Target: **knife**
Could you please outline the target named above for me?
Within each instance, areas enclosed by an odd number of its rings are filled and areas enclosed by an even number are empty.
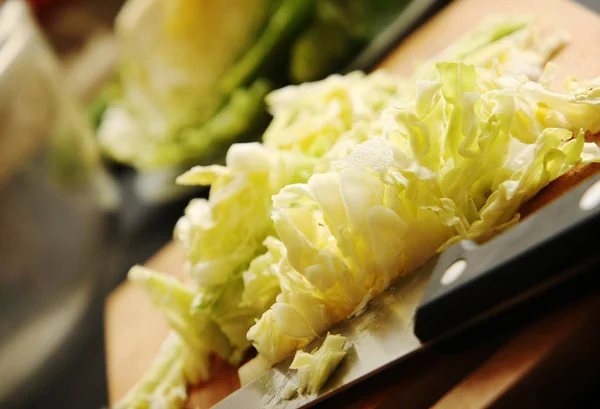
[[[289,369],[292,358],[283,361],[214,406],[215,409],[236,409],[240,407],[290,409],[309,407],[439,341],[446,339],[554,286],[600,263],[600,252],[595,251],[594,235],[600,227],[600,175],[585,180],[573,189],[508,230],[482,245],[467,241],[457,243],[416,270],[399,280],[385,292],[373,300],[362,315],[348,319],[332,327],[330,333],[345,336],[349,350],[345,358],[319,394],[298,396],[290,400],[284,400],[284,388],[295,381],[295,371]],[[321,343],[320,338],[304,349],[311,351]]]

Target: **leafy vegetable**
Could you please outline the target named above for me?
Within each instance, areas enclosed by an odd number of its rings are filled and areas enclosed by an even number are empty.
[[[182,342],[175,333],[171,333],[164,342],[156,358],[141,380],[115,405],[113,409],[147,409],[157,407],[169,409],[177,409],[183,407],[187,398],[187,382],[184,375],[181,359],[184,347]]]
[[[103,117],[103,121],[98,131],[98,136],[106,152],[115,159],[124,162],[132,162],[141,169],[150,170],[203,161],[211,162],[219,158],[219,154],[233,142],[254,131],[267,116],[261,101],[269,90],[269,84],[264,81],[256,81],[249,89],[239,89],[234,92],[227,104],[201,125],[191,125],[178,131],[174,131],[170,136],[161,135],[152,141],[148,140],[149,136],[142,127],[140,120],[134,117],[127,108],[116,103],[107,107]]]
[[[195,167],[178,178],[178,182],[187,185],[212,185],[209,199],[193,199],[175,228],[175,235],[187,250],[186,272],[191,275],[200,286],[211,286],[225,283],[237,273],[241,273],[252,259],[263,250],[262,242],[273,230],[269,216],[271,208],[271,195],[287,184],[305,180],[309,176],[313,161],[304,155],[291,152],[282,153],[269,150],[258,143],[234,144],[227,154],[226,166],[214,165],[206,167]]]
[[[230,67],[251,44],[268,17],[269,4],[267,0],[226,0],[217,2],[208,0],[138,0],[127,2],[116,20],[116,31],[123,49],[120,74],[124,100],[148,135],[162,139],[171,132],[180,130],[182,126],[201,122],[211,117],[222,103],[225,97],[218,88],[218,82]]]
[[[345,138],[347,133],[357,126],[364,128],[364,124],[369,123],[386,107],[394,102],[402,92],[403,80],[382,72],[377,72],[368,76],[358,72],[354,72],[345,76],[333,75],[323,81],[282,88],[268,95],[267,100],[273,119],[263,136],[264,145],[282,151],[301,151],[311,156],[322,157],[329,152],[340,138]]]
[[[244,289],[241,300],[241,305],[252,306],[256,306],[261,312],[267,310],[274,302],[276,297],[281,291],[278,276],[279,271],[282,267],[281,263],[285,258],[286,252],[285,248],[281,242],[270,235],[264,242],[267,249],[265,253],[254,258],[250,264],[248,270],[243,273]]]
[[[206,315],[212,319],[221,330],[233,348],[226,358],[233,365],[237,365],[242,359],[245,352],[249,347],[250,343],[246,337],[247,328],[252,325],[260,315],[262,311],[254,305],[240,305],[240,298],[245,286],[241,277],[237,275],[226,283],[220,286],[215,286],[203,288],[204,293],[197,297],[193,306],[193,310],[194,314]]]
[[[259,349],[259,353],[270,362],[277,362],[280,358],[280,351],[294,351],[305,346],[318,334],[327,329],[328,323],[334,320],[327,306],[328,302],[317,289],[308,279],[292,268],[286,259],[277,273],[281,290],[270,310],[266,311],[261,318],[248,332],[248,339],[252,340],[255,345],[266,346]]]
[[[117,18],[116,29],[122,52],[116,84],[109,84],[110,91],[97,100],[94,108],[95,116],[101,116],[98,132],[98,137],[106,154],[118,161],[130,164],[141,170],[214,162],[222,159],[223,153],[232,142],[242,140],[264,126],[266,117],[262,100],[271,85],[265,80],[237,84],[235,88],[224,91],[219,85],[228,71],[250,47],[269,19],[272,0],[226,0],[222,1],[198,0],[129,0]]]
[[[312,394],[317,394],[347,353],[344,349],[345,336],[327,334],[322,346],[312,353],[308,353],[301,350],[297,351],[289,369],[298,369],[297,377],[298,379],[297,391],[301,394],[305,393]]]
[[[317,2],[313,0],[228,0],[217,2],[209,0],[128,0],[116,20],[116,31],[122,50],[117,78],[109,83],[90,107],[90,118],[98,128],[99,139],[106,154],[117,161],[129,164],[144,172],[160,170],[168,173],[174,169],[200,164],[220,163],[229,144],[256,137],[266,126],[263,99],[269,84],[283,85],[291,82],[288,73],[291,65],[296,80],[313,80],[323,78],[368,41],[404,7],[405,3],[386,0],[373,3],[362,0]],[[158,200],[170,197],[172,191],[165,194],[146,192],[145,197]],[[166,186],[152,183],[147,185],[159,190]]]
[[[548,42],[537,41],[529,19],[498,20],[469,35],[441,54],[449,59],[426,62],[411,78],[401,78],[384,73],[335,75],[319,82],[283,88],[268,95],[267,102],[273,119],[263,136],[263,143],[234,144],[228,151],[225,165],[197,166],[177,179],[183,185],[211,185],[209,199],[193,199],[175,228],[175,235],[187,251],[186,273],[193,279],[194,288],[179,286],[173,280],[156,273],[131,273],[132,279],[143,284],[180,335],[193,359],[182,357],[182,362],[206,362],[198,357],[216,353],[236,364],[251,342],[260,354],[256,365],[244,366],[244,380],[302,347],[337,322],[361,311],[370,298],[385,290],[394,279],[413,270],[446,245],[461,238],[484,240],[518,221],[517,208],[548,183],[576,165],[598,160],[600,154],[597,146],[584,143],[583,131],[600,132],[599,91],[573,82],[570,94],[551,91],[540,67],[562,42],[559,36]],[[207,326],[207,338],[197,336],[196,328]]]
[[[523,77],[504,76],[460,62],[438,62],[436,80],[418,81],[415,102],[388,108],[381,116],[383,132],[358,145],[350,155],[334,163],[330,172],[313,175],[307,183],[286,186],[274,199],[273,218],[277,235],[286,247],[294,284],[282,288],[282,295],[247,334],[260,354],[275,362],[307,343],[331,325],[351,314],[364,299],[384,291],[394,279],[415,269],[446,245],[461,239],[484,241],[517,222],[519,207],[545,186],[577,165],[600,161],[600,147],[584,141],[584,132],[600,132],[600,106],[597,92],[559,94]]]
[[[181,354],[185,359],[183,369],[189,382],[194,383],[210,378],[209,353],[215,352],[225,359],[230,355],[232,348],[226,336],[210,317],[193,307],[196,299],[203,296],[200,294],[195,294],[188,288],[184,286],[174,278],[164,274],[160,274],[139,266],[132,268],[128,275],[129,279],[138,285],[142,286],[150,296],[154,305],[163,312],[169,324],[185,344]]]

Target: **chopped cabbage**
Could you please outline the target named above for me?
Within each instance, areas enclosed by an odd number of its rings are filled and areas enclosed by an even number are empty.
[[[596,144],[584,142],[584,133],[600,133],[600,98],[596,89],[581,89],[562,95],[524,77],[508,76],[454,61],[436,63],[437,79],[417,81],[415,102],[386,109],[380,117],[383,132],[358,145],[346,158],[333,163],[330,172],[313,175],[306,184],[287,185],[273,198],[275,230],[286,249],[291,270],[285,278],[294,277],[294,285],[282,286],[282,294],[247,334],[259,353],[275,363],[307,343],[331,325],[349,316],[365,298],[383,292],[394,279],[415,269],[442,248],[461,239],[484,241],[517,222],[519,207],[545,186],[577,165],[600,161],[600,149]]]
[[[114,405],[114,409],[147,409],[154,408],[177,409],[183,407],[187,398],[187,382],[183,370],[182,357],[184,345],[175,333],[171,333],[165,340],[153,362],[140,381],[118,402]]]
[[[347,353],[344,349],[345,337],[338,335],[333,335],[328,333],[321,347],[312,353],[308,353],[301,350],[297,351],[293,361],[290,365],[290,369],[297,369],[298,384],[296,389],[299,394],[317,394]]]
[[[267,249],[265,253],[253,259],[248,268],[243,274],[244,289],[241,300],[241,305],[252,306],[256,306],[262,311],[266,311],[274,302],[277,295],[281,292],[278,275],[278,271],[280,270],[285,259],[286,251],[282,243],[276,238],[269,236],[264,243]]]
[[[144,267],[136,266],[131,269],[128,275],[129,280],[141,286],[149,295],[155,307],[161,310],[170,326],[184,343],[182,354],[185,359],[183,369],[189,382],[194,383],[208,379],[210,375],[209,357],[211,352],[215,352],[226,360],[231,355],[232,347],[228,339],[211,317],[195,308],[196,301],[203,294],[196,294],[173,277],[153,271]]]
[[[321,157],[329,152],[339,139],[358,125],[373,121],[382,109],[392,104],[402,92],[404,83],[402,78],[379,71],[367,76],[359,72],[354,72],[344,76],[333,75],[322,81],[294,86],[288,86],[267,95],[267,103],[273,119],[263,136],[263,145],[282,151],[301,151],[311,156]],[[364,133],[361,138],[367,138]]]
[[[177,179],[183,185],[211,185],[209,199],[193,199],[175,228],[175,236],[186,250],[185,272],[193,279],[196,289],[179,286],[170,278],[134,269],[129,277],[143,285],[180,336],[191,356],[181,360],[201,374],[200,356],[216,353],[235,364],[251,344],[258,350],[261,364],[246,368],[244,380],[304,346],[335,323],[361,311],[371,297],[385,290],[395,278],[410,272],[447,245],[459,239],[484,240],[518,221],[518,207],[551,181],[575,166],[599,160],[600,148],[584,142],[584,132],[600,132],[600,84],[571,82],[568,94],[550,90],[548,73],[541,70],[546,60],[563,42],[564,36],[541,42],[535,36],[530,20],[500,20],[463,38],[407,79],[384,73],[335,75],[319,82],[280,89],[266,97],[273,120],[263,136],[263,143],[234,144],[228,151],[225,166],[196,166]],[[196,329],[207,328],[200,338]]]
[[[232,349],[226,358],[233,365],[237,365],[241,361],[246,350],[250,347],[250,343],[246,337],[247,328],[253,324],[263,311],[254,305],[241,305],[240,299],[244,290],[244,285],[242,277],[238,275],[223,285],[203,288],[201,292],[196,296],[192,309],[192,313],[210,317],[220,329],[230,344]]]
[[[274,151],[258,143],[233,144],[228,152],[225,166],[215,165],[204,167],[195,167],[178,178],[179,183],[187,185],[211,185],[210,195],[208,199],[193,199],[186,209],[185,214],[178,222],[175,229],[175,237],[183,244],[187,251],[186,273],[193,277],[199,286],[212,286],[222,284],[228,281],[236,274],[241,274],[251,260],[265,249],[262,242],[268,235],[273,233],[273,226],[269,217],[271,209],[271,196],[287,184],[306,180],[311,173],[314,160],[300,153]]]

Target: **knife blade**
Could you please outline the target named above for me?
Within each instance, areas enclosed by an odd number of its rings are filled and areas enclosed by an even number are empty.
[[[575,262],[585,260],[599,261],[590,236],[600,228],[600,175],[595,175],[515,226],[482,245],[467,241],[459,242],[418,269],[397,281],[385,292],[373,300],[362,315],[348,319],[332,327],[329,332],[345,336],[350,347],[345,358],[319,394],[298,396],[290,400],[285,400],[285,388],[295,381],[295,371],[289,369],[291,356],[212,407],[216,409],[231,409],[245,407],[293,409],[309,407],[409,357],[420,349],[445,338],[571,277],[582,269],[566,268]],[[310,351],[319,346],[323,339],[317,339],[304,349]]]

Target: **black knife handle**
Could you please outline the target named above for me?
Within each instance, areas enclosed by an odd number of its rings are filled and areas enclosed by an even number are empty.
[[[463,241],[454,245],[441,254],[435,266],[430,281],[415,315],[415,335],[423,342],[458,331],[533,294],[538,290],[560,280],[568,269],[583,258],[599,253],[597,244],[600,230],[600,174],[587,180],[540,210],[483,245],[478,245],[469,241]]]

